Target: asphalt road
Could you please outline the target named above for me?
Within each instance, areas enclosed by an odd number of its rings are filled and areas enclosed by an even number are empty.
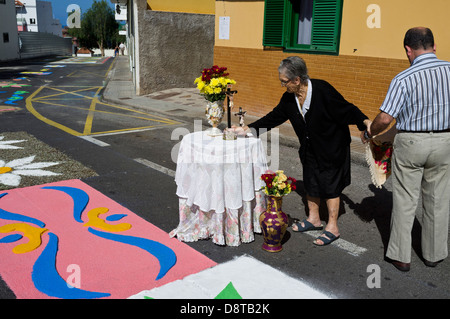
[[[0,88],[4,93],[0,95],[1,105],[4,111],[0,112],[0,132],[25,132],[96,172],[95,176],[84,177],[83,181],[168,233],[178,225],[178,202],[174,178],[166,172],[152,168],[144,164],[149,162],[172,171],[177,168],[172,155],[182,136],[171,137],[174,130],[181,127],[193,132],[195,125],[179,116],[171,118],[161,117],[101,101],[101,93],[113,58],[102,64],[67,64],[60,68],[47,68],[49,61],[33,61],[16,65],[0,65],[0,82],[11,82],[21,72],[50,72],[41,69],[51,69],[52,75],[20,74],[28,78],[15,82],[31,86]],[[261,250],[262,237],[257,234],[255,242],[237,247],[220,247],[207,240],[187,244],[218,263],[224,262],[245,254],[250,255],[293,277],[301,279],[318,290],[336,298],[351,299],[391,298],[406,299],[414,298],[435,299],[446,299],[450,297],[450,262],[446,260],[433,269],[425,266],[420,258],[420,223],[417,221],[413,234],[414,242],[411,272],[401,273],[383,259],[384,251],[388,239],[392,194],[389,180],[383,189],[376,189],[372,184],[366,167],[352,163],[352,184],[345,191],[342,197],[341,214],[339,220],[342,244],[319,247],[313,245],[314,236],[287,231],[283,252],[272,254]],[[304,192],[302,182],[302,171],[297,151],[291,147],[279,145],[279,168],[298,180],[297,192],[284,198],[283,209],[292,219],[303,219],[305,215]],[[0,298],[15,298],[14,294],[0,279]],[[4,104],[18,90],[27,91],[23,99],[11,100],[16,104]],[[269,142],[267,150],[276,151]],[[94,110],[98,112],[91,116]]]

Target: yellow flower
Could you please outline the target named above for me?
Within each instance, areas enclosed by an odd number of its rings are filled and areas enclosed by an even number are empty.
[[[194,83],[196,84],[200,94],[204,96],[206,100],[213,102],[219,100],[223,100],[225,96],[224,92],[229,84],[236,84],[236,81],[228,79],[228,73],[225,74],[226,68],[220,68],[216,66],[211,67],[213,68],[207,69],[202,70],[202,76],[195,78]]]
[[[206,94],[213,94],[214,92],[212,88],[210,87],[212,86],[206,86],[204,90]]]
[[[197,84],[197,88],[201,91],[203,90],[205,86],[205,82],[201,81],[200,80]]]
[[[211,78],[210,84],[212,87],[216,87],[218,86],[220,82],[218,78],[213,78],[212,80]]]

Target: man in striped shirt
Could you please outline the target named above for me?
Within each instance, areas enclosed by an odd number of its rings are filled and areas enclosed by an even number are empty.
[[[422,194],[423,208],[422,225],[422,250],[425,266],[434,267],[448,256],[448,238],[450,179],[450,63],[437,59],[433,34],[429,28],[418,27],[408,30],[405,36],[404,45],[411,66],[396,76],[392,81],[386,97],[377,116],[366,133],[366,137],[374,136],[385,130],[395,118],[398,132],[395,138],[392,165],[393,206],[390,238],[386,253],[387,260],[402,272],[410,270],[411,254],[411,233],[419,198]]]

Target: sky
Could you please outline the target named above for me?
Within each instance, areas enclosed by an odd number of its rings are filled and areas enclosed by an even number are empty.
[[[91,7],[94,1],[92,0],[44,0],[52,3],[53,16],[55,19],[59,19],[62,26],[66,26],[66,20],[68,15],[67,11],[67,7],[71,4],[76,4],[80,6],[81,10],[81,14],[82,14]],[[115,5],[109,0],[105,0],[114,10]]]

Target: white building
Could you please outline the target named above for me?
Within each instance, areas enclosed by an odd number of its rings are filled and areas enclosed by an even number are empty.
[[[17,25],[15,11],[14,0],[0,0],[0,61],[14,60],[19,58],[19,45]]]
[[[51,2],[38,0],[20,0],[16,2],[17,25],[19,29],[24,31],[50,33],[58,36],[62,36],[62,26],[59,19],[54,19],[53,15]]]

